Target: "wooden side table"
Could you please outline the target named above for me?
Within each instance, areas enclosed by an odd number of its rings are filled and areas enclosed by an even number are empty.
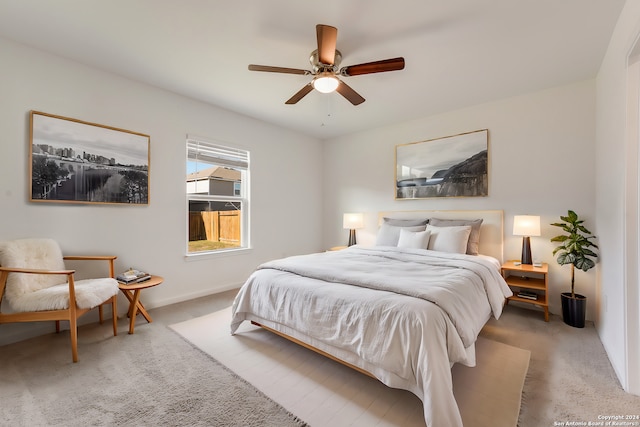
[[[522,264],[516,265],[515,261],[508,261],[502,265],[501,272],[507,283],[515,294],[507,299],[507,303],[510,301],[532,304],[543,308],[545,321],[549,322],[548,299],[548,263],[543,263],[539,266]],[[531,299],[517,295],[525,290],[531,292]]]
[[[140,294],[141,290],[156,286],[163,282],[163,277],[152,275],[151,278],[145,281],[137,283],[127,284],[119,282],[119,288],[129,301],[130,303],[128,311],[129,323],[129,334],[134,334],[135,318],[138,313],[142,314],[149,324],[152,322],[152,318],[146,310],[140,300]]]

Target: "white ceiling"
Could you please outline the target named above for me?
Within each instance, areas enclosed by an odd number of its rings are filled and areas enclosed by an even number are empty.
[[[318,2],[293,0],[0,0],[0,36],[102,69],[323,139],[417,118],[498,99],[595,77],[625,0],[325,0]],[[367,101],[355,107],[336,93],[326,95],[313,91],[294,106],[283,103],[311,79],[307,76],[247,71],[249,63],[309,69],[308,55],[316,48],[315,24],[327,24],[338,28],[337,48],[343,53],[343,66],[402,56],[406,62],[405,70],[344,78]]]

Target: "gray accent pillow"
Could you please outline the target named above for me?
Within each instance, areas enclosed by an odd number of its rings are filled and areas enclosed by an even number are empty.
[[[466,253],[472,255],[478,255],[479,251],[480,228],[483,221],[483,219],[466,220],[460,219],[446,219],[430,218],[429,224],[440,227],[455,226],[464,226],[468,225],[471,226],[471,231],[467,245],[467,249]]]
[[[395,226],[402,227],[421,226],[425,226],[429,222],[429,218],[417,219],[402,219],[383,217],[383,222],[390,225]]]

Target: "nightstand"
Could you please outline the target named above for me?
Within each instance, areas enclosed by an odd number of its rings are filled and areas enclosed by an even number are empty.
[[[349,246],[334,246],[327,250],[330,251],[336,251],[345,249]]]
[[[516,265],[516,261],[506,261],[501,267],[502,275],[514,294],[507,299],[507,303],[510,301],[532,304],[543,308],[545,321],[549,322],[548,301],[548,263],[543,263],[539,266],[520,264]]]

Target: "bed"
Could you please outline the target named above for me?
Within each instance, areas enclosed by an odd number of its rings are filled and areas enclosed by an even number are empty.
[[[238,293],[232,308],[231,333],[244,321],[250,321],[376,378],[388,386],[408,390],[422,399],[426,426],[463,426],[452,388],[451,367],[456,363],[475,367],[475,342],[480,331],[491,316],[500,317],[505,299],[512,294],[500,273],[502,254],[502,211],[416,211],[414,212],[380,212],[375,246],[356,245],[343,250],[289,257],[264,263],[252,274]]]

